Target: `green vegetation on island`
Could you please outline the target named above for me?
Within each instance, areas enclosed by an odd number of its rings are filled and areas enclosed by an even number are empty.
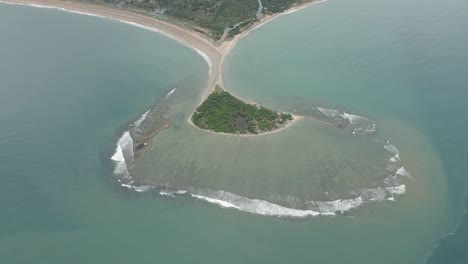
[[[213,39],[218,40],[222,38],[226,31],[227,37],[231,37],[237,34],[258,20],[257,12],[259,11],[259,4],[258,0],[83,0],[88,2],[113,6],[119,8],[123,8],[146,13],[147,15],[166,18],[174,19],[184,23],[189,27],[206,35]],[[312,0],[261,0],[263,8],[260,12],[263,15],[282,12],[292,6],[306,2],[310,2]]]
[[[192,117],[193,123],[200,128],[217,132],[221,132],[235,134],[255,134],[275,130],[294,118],[290,114],[280,113],[263,107],[245,103],[233,96],[229,93],[217,87],[217,88],[196,110]]]

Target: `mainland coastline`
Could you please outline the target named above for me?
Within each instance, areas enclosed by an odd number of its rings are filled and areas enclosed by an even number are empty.
[[[197,31],[157,18],[122,9],[88,3],[83,3],[70,1],[54,0],[0,0],[0,2],[9,4],[26,5],[41,8],[57,9],[68,12],[114,20],[134,26],[162,34],[196,51],[199,55],[203,57],[209,66],[208,79],[206,87],[202,93],[198,105],[199,107],[218,86],[227,92],[228,90],[223,81],[224,67],[226,60],[233,48],[239,40],[246,36],[252,31],[272,20],[282,16],[323,1],[324,0],[315,0],[294,6],[283,12],[264,16],[251,26],[231,39],[218,43]],[[266,135],[279,132],[289,127],[303,117],[289,113],[293,118],[282,125],[270,131],[266,131],[256,134],[234,134],[238,136],[251,136]],[[250,100],[231,93],[231,95],[249,105],[259,105]],[[192,122],[193,112],[186,120],[191,126],[199,128]],[[333,124],[317,120],[321,123],[326,125],[333,126]],[[221,132],[207,131],[211,133],[219,133]],[[230,133],[221,133],[228,135],[235,135]],[[153,138],[157,133],[151,133]]]

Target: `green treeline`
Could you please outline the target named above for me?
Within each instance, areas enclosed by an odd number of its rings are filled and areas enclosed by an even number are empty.
[[[231,28],[238,23],[249,21],[243,26],[248,26],[257,20],[256,15],[259,6],[257,0],[83,0],[89,2],[110,5],[115,7],[124,8],[142,11],[150,15],[161,15],[186,22],[194,28],[205,33],[207,35],[216,40],[221,38],[225,28]],[[266,14],[281,12],[295,4],[311,0],[262,0],[264,8],[263,13]],[[242,30],[238,28],[229,34],[230,38]]]
[[[262,0],[262,2],[267,13],[270,14],[282,12],[286,10],[295,4],[304,2],[306,1],[294,0]]]
[[[245,103],[225,91],[218,88],[216,91],[209,95],[207,99],[198,107],[192,118],[193,123],[200,128],[218,132],[237,134],[243,134],[250,133],[255,134],[273,130],[289,120],[292,120],[292,116],[289,114],[278,113],[263,107]]]

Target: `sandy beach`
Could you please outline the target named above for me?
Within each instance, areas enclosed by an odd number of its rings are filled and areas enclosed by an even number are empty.
[[[210,91],[214,87],[218,80],[221,58],[221,54],[220,50],[213,41],[209,39],[205,36],[197,32],[182,27],[163,20],[126,10],[87,3],[73,2],[57,0],[0,0],[2,3],[32,6],[34,7],[56,9],[79,14],[104,18],[121,22],[162,34],[177,41],[182,44],[194,50],[206,60],[210,68],[209,73],[210,78],[206,90]]]
[[[218,134],[233,136],[246,137],[254,137],[258,136],[269,135],[280,132],[288,128],[294,124],[295,124],[300,120],[304,118],[303,116],[292,115],[293,119],[282,126],[270,131],[264,132],[262,132],[258,134],[232,134],[228,133],[211,131],[212,130],[201,129],[202,130],[207,133]],[[192,120],[192,116],[191,114],[187,120],[187,121],[190,125],[196,128],[200,129],[195,125]]]
[[[224,65],[230,52],[239,40],[246,36],[252,31],[272,20],[281,16],[286,15],[301,9],[323,1],[318,0],[309,2],[295,6],[284,12],[272,15],[265,16],[245,31],[231,39],[218,44],[200,33],[169,22],[164,20],[148,16],[127,10],[87,3],[73,2],[57,0],[0,0],[0,3],[34,6],[32,7],[56,9],[68,12],[114,20],[128,24],[165,35],[194,50],[205,59],[209,67],[207,86],[202,93],[199,104],[203,102],[214,89],[218,86],[227,91],[230,90],[223,84]],[[289,122],[284,126],[275,130],[255,135],[239,135],[242,136],[254,136],[270,134],[281,131],[298,121],[301,117],[293,114],[293,120]],[[256,104],[254,101],[232,94],[237,98],[249,104]],[[191,125],[195,126],[191,120],[191,114],[187,120]]]

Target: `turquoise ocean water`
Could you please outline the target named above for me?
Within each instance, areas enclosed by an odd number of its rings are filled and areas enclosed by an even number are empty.
[[[336,105],[370,117],[378,124],[380,138],[392,139],[406,156],[415,181],[398,201],[372,204],[349,216],[320,217],[299,221],[284,220],[224,209],[188,198],[162,198],[154,193],[138,194],[122,190],[116,183],[109,157],[115,152],[115,143],[130,124],[151,107],[156,105],[175,87],[174,98],[166,114],[171,118],[174,132],[189,139],[193,134],[182,126],[185,116],[177,111],[194,106],[185,99],[200,92],[206,81],[207,65],[196,53],[162,36],[115,22],[50,10],[0,5],[0,120],[3,124],[0,134],[0,255],[4,263],[95,263],[162,262],[285,263],[423,263],[438,241],[459,224],[464,210],[464,193],[468,186],[468,145],[466,113],[468,54],[464,44],[468,42],[468,6],[460,1],[390,2],[361,0],[357,2],[330,1],[278,19],[260,28],[240,42],[229,59],[225,78],[230,89],[240,95],[270,106],[288,110],[300,104]],[[452,253],[463,245],[463,236],[445,240],[434,255],[434,262],[447,263],[464,260]],[[166,129],[155,146],[177,146],[172,154],[186,160],[189,154],[181,154],[184,148],[171,141]],[[304,139],[307,125],[303,124],[280,138],[296,132]],[[183,141],[193,152],[198,145]],[[162,155],[157,152],[148,153],[148,158]],[[166,170],[163,163],[154,166]]]

